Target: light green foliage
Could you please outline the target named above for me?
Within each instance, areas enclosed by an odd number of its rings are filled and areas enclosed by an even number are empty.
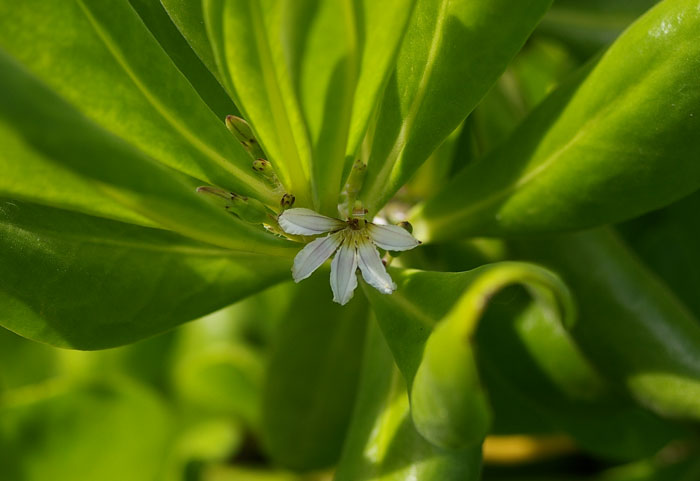
[[[700,300],[700,223],[700,0],[0,0],[0,481],[694,481],[700,478]]]

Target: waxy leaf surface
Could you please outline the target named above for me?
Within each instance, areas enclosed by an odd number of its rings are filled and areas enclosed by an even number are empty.
[[[396,68],[386,87],[374,129],[370,134],[371,153],[369,154],[367,178],[360,196],[372,214],[386,203],[440,144],[464,119],[488,90],[523,44],[549,6],[551,0],[529,0],[514,2],[507,0],[484,0],[461,2],[446,0],[429,0],[417,2],[399,54]]]
[[[580,229],[622,220],[668,204],[700,187],[700,135],[700,85],[697,81],[700,71],[700,6],[696,0],[666,0],[636,21],[599,59],[587,65],[536,109],[506,143],[476,164],[463,170],[444,191],[414,211],[416,233],[422,240],[454,238],[471,235],[510,235]]]
[[[287,276],[289,265],[287,260],[277,261],[274,257],[235,252],[190,240],[170,232],[111,221],[69,212],[12,201],[3,201],[0,205],[0,304],[4,307],[0,321],[3,326],[26,337],[59,346],[83,349],[100,349],[128,343],[158,333],[227,305]]]

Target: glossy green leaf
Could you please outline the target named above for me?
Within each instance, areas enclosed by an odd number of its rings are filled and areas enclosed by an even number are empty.
[[[491,416],[486,393],[481,384],[472,343],[478,322],[492,296],[506,286],[515,283],[522,283],[555,319],[563,315],[563,323],[570,325],[573,321],[573,311],[569,292],[556,276],[534,265],[504,262],[488,265],[463,273],[440,273],[406,270],[391,272],[399,289],[390,296],[384,296],[371,289],[365,290],[384,333],[409,387],[412,417],[419,432],[435,445],[452,448],[473,445],[481,441],[490,427]]]
[[[367,176],[361,197],[370,212],[374,212],[388,201],[450,133],[460,124],[491,86],[523,44],[551,2],[547,0],[531,0],[515,2],[504,0],[485,0],[465,2],[454,2],[446,0],[431,0],[417,3],[397,59],[397,66],[386,88],[374,130],[370,135],[371,141]]]
[[[263,2],[250,2],[246,0],[203,0],[205,24],[223,81],[245,118],[250,122],[258,140],[276,170],[281,182],[295,196],[299,206],[312,207],[311,178],[311,147],[301,108],[294,94],[294,89],[285,58],[282,40],[282,3],[268,0]]]
[[[263,200],[273,203],[278,201],[252,171],[249,157],[224,126],[223,120],[216,117],[156,41],[126,0],[29,0],[15,5],[5,2],[0,5],[0,21],[4,27],[0,32],[0,47],[21,63],[57,94],[101,127],[125,139],[158,161],[200,180],[246,194],[255,194]],[[40,119],[39,113],[26,105],[27,114]]]
[[[166,53],[220,120],[231,114],[235,115],[239,113],[233,102],[218,81],[216,75],[215,65],[210,66],[215,70],[210,70],[202,61],[188,44],[186,40],[173,22],[183,18],[175,16],[171,18],[161,2],[150,0],[129,0],[130,4],[137,12],[141,19]],[[170,2],[178,5],[172,5],[173,11],[191,5],[195,5],[200,2]],[[199,17],[201,22],[201,4],[199,10]],[[192,19],[191,15],[187,15],[186,19]],[[203,22],[199,25],[204,30]]]
[[[416,430],[411,419],[406,385],[392,358],[392,354],[375,322],[371,322],[368,332],[362,370],[360,388],[350,430],[334,480],[339,481],[474,481],[478,480],[481,466],[480,446],[454,450],[445,450],[428,443]]]
[[[90,479],[104,481],[151,481],[159,478],[161,465],[167,453],[170,416],[162,403],[152,392],[130,383],[100,381],[82,385],[60,384],[37,385],[33,390],[15,390],[0,396],[0,463],[3,479],[31,481]]]
[[[519,256],[545,263],[558,272],[577,295],[580,315],[572,334],[583,351],[604,376],[625,386],[641,404],[663,416],[684,419],[700,419],[700,324],[666,287],[642,265],[623,243],[609,231],[592,231],[553,239],[523,242],[518,246]]]
[[[86,349],[98,349],[131,342],[152,335],[220,308],[286,277],[288,273],[288,262],[266,256],[234,252],[193,241],[162,230],[145,228],[18,202],[1,202],[0,207],[0,303],[3,307],[2,325],[26,337],[59,346]]]
[[[362,354],[367,313],[367,304],[360,296],[344,307],[332,302],[330,296],[319,297],[320,293],[329,292],[328,271],[324,270],[296,287],[286,312],[272,342],[263,394],[263,411],[262,436],[267,452],[276,463],[284,467],[305,471],[331,466],[339,458],[354,403]]]
[[[88,183],[104,195],[130,208],[156,223],[197,239],[235,249],[282,254],[289,251],[290,244],[266,233],[262,228],[240,221],[195,193],[193,180],[154,162],[82,116],[0,52],[0,63],[4,74],[0,79],[0,89],[14,94],[0,98],[0,135],[10,146],[1,153],[1,162],[14,166],[8,171],[18,176],[10,179],[26,185],[31,177],[51,174],[53,167],[65,168],[82,179],[80,186]],[[41,192],[35,200],[31,190],[28,199],[64,207],[79,196],[70,196],[68,203]],[[0,186],[10,190],[3,195],[15,195],[11,182],[3,182]],[[65,188],[52,189],[51,193],[66,193]],[[35,122],[38,115],[46,124]],[[44,125],[51,125],[49,136]],[[22,163],[15,163],[17,157],[22,158]],[[33,188],[40,188],[42,181]]]
[[[661,3],[629,28],[597,62],[588,65],[564,86],[553,94],[531,115],[504,145],[473,166],[467,168],[441,193],[414,212],[416,232],[422,240],[451,238],[469,235],[511,235],[535,232],[578,229],[621,220],[667,204],[700,187],[700,168],[695,160],[700,154],[700,137],[696,136],[700,123],[700,88],[696,81],[700,68],[700,44],[696,40],[700,30],[700,13],[694,0],[669,0]]]

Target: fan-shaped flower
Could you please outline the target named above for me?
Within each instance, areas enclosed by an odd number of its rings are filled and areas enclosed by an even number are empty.
[[[352,297],[357,284],[356,271],[359,268],[365,281],[384,294],[391,294],[396,288],[380,257],[377,247],[390,251],[403,251],[411,249],[421,244],[408,231],[399,226],[374,224],[363,219],[353,218],[345,221],[325,216],[307,208],[295,208],[284,211],[278,218],[280,227],[289,234],[311,236],[327,233],[326,237],[320,237],[307,244],[295,257],[292,269],[293,278],[297,283],[308,277],[332,255],[336,253],[331,264],[330,282],[335,302],[345,305]]]

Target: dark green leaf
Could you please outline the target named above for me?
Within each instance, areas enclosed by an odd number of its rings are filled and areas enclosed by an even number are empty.
[[[298,470],[311,470],[329,466],[337,462],[345,437],[355,398],[367,316],[367,303],[360,295],[344,308],[332,302],[328,285],[328,271],[324,270],[295,287],[293,296],[272,343],[263,400],[263,439],[269,455],[280,465]]]
[[[207,33],[204,21],[202,0],[160,0],[160,2],[168,13],[172,21],[187,40],[193,50],[199,57],[211,73],[217,78],[221,78],[212,48]]]
[[[490,299],[496,292],[513,283],[522,283],[551,315],[551,322],[556,323],[559,316],[564,316],[564,324],[573,323],[573,308],[568,290],[553,274],[534,265],[504,262],[488,265],[463,273],[440,273],[405,270],[392,272],[399,289],[390,296],[384,296],[371,289],[365,290],[389,345],[406,380],[411,396],[411,411],[417,430],[435,445],[452,448],[473,445],[481,441],[488,431],[491,419],[487,398],[480,381],[472,344],[478,322]],[[566,379],[559,375],[559,382],[570,383],[572,391],[578,392],[575,378]],[[551,369],[556,376],[558,367],[554,364]]]
[[[64,347],[98,349],[127,343],[158,333],[222,307],[280,280],[288,274],[288,263],[269,256],[238,253],[196,242],[165,231],[140,227],[28,204],[4,201],[0,205],[0,303],[3,307],[2,325],[26,337]]]
[[[608,231],[592,231],[553,239],[519,243],[519,256],[545,263],[560,273],[576,294],[580,311],[579,321],[573,329],[572,334],[585,354],[604,376],[625,387],[643,405],[662,416],[683,419],[700,419],[700,324],[665,286],[642,265],[621,241]]]
[[[700,210],[700,191],[664,209],[646,215],[619,226],[618,229],[626,241],[644,261],[673,291],[694,314],[696,318],[700,319],[700,256],[700,219],[697,214]]]

